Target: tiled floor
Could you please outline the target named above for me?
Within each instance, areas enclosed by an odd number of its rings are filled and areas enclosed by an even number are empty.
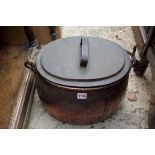
[[[35,94],[31,112],[29,121],[28,128],[148,128],[148,112],[150,96],[150,91],[151,77],[150,68],[148,68],[146,72],[144,77],[139,77],[135,76],[134,72],[131,70],[130,74],[128,87],[127,92],[125,97],[122,101],[122,105],[115,114],[114,114],[108,119],[103,122],[97,123],[98,124],[86,125],[71,125],[58,121],[47,114],[43,106],[40,102],[37,92]],[[132,27],[63,27],[62,30],[62,37],[75,36],[83,35],[88,36],[96,36],[105,38],[113,41],[116,42],[125,48],[130,51],[132,51],[132,49],[135,44],[135,42],[131,28]],[[129,101],[127,97],[129,92],[134,92],[132,93],[136,94],[137,100],[135,101]]]

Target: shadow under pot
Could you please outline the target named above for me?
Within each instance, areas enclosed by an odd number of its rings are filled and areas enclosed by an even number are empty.
[[[123,48],[117,44],[111,41],[102,38],[94,37],[82,37],[71,37],[67,38],[59,39],[48,44],[41,50],[37,56],[34,64],[33,64],[31,69],[35,71],[36,77],[36,85],[37,91],[42,102],[45,108],[50,115],[59,120],[65,122],[72,124],[89,124],[96,123],[105,119],[110,115],[117,109],[121,102],[121,100],[125,94],[128,83],[129,72],[131,68],[131,59],[127,51]],[[30,62],[27,60],[26,67],[30,66]]]

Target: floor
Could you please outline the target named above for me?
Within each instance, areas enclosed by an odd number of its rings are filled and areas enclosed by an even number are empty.
[[[150,68],[148,68],[144,76],[142,77],[138,77],[134,74],[133,70],[131,70],[129,80],[127,91],[126,95],[122,101],[122,106],[109,118],[103,122],[97,123],[98,124],[86,125],[72,125],[64,123],[61,122],[53,118],[47,114],[43,106],[40,102],[37,92],[35,92],[35,94],[32,107],[28,125],[28,128],[55,128],[53,129],[60,128],[58,129],[65,128],[99,128],[99,129],[103,128],[110,129],[114,128],[115,129],[119,128],[123,129],[127,128],[148,128],[148,114],[150,95],[151,75]],[[135,43],[134,37],[132,32],[131,27],[63,27],[62,30],[62,37],[75,36],[81,35],[94,36],[102,37],[113,41],[119,44],[128,50],[131,51]]]
[[[24,62],[26,61],[27,57],[30,53],[31,52],[26,50],[20,46],[1,46],[0,49],[0,128],[8,128],[10,123],[14,107],[16,106],[17,102],[17,98],[21,84],[22,81],[24,76],[25,71]]]

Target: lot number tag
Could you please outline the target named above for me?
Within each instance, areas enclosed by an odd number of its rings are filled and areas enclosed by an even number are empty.
[[[77,93],[77,99],[81,99],[82,100],[87,99],[87,93]]]

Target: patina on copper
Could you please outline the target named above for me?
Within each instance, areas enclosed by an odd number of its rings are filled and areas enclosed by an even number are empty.
[[[117,82],[109,85],[107,86],[96,88],[86,88],[82,89],[78,88],[74,88],[66,87],[55,84],[50,84],[46,81],[41,78],[42,77],[37,76],[37,81],[36,85],[39,96],[46,110],[50,115],[59,120],[65,122],[72,124],[81,124],[79,125],[96,123],[104,120],[110,115],[118,108],[121,103],[121,100],[125,94],[128,82],[128,75],[124,77],[124,78]],[[78,100],[77,97],[77,93],[87,93],[87,99],[83,100]]]

